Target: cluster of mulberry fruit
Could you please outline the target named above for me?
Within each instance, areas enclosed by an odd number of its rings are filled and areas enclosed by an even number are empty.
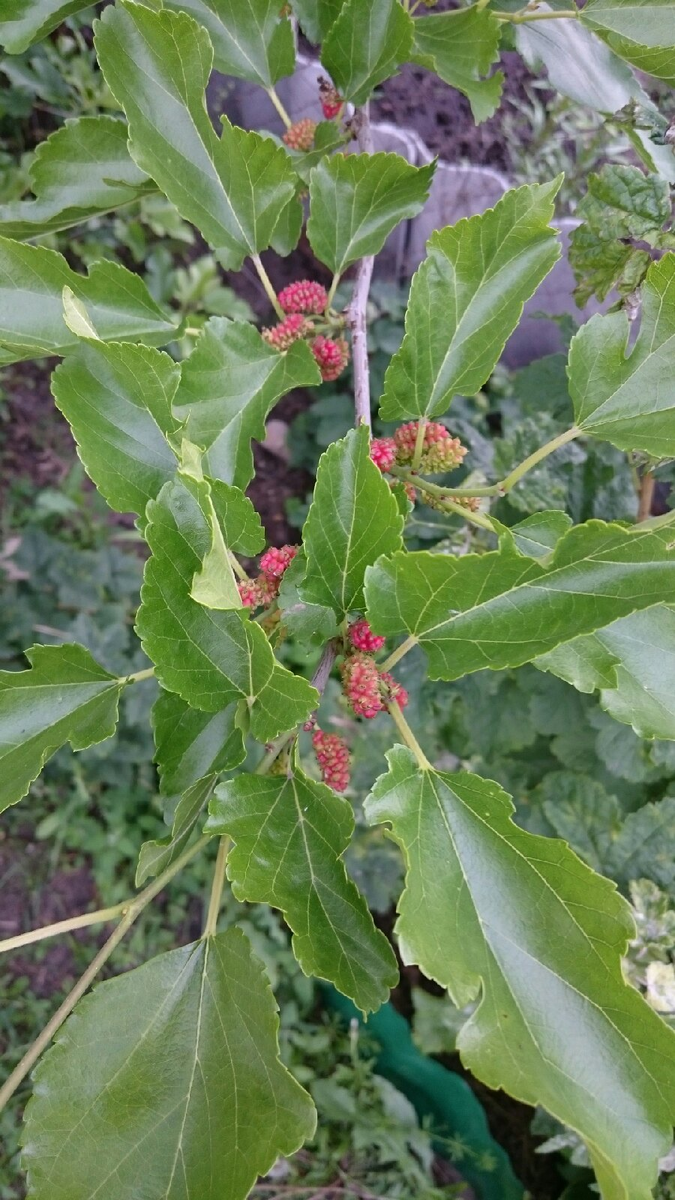
[[[262,556],[260,560],[260,572],[255,578],[243,580],[238,583],[238,589],[243,606],[248,608],[267,607],[277,596],[283,575],[297,553],[298,547],[290,545],[286,545],[279,548],[270,548]]]
[[[350,774],[349,770],[350,762],[349,750],[345,740],[335,734],[329,734],[317,728],[312,737],[312,743],[323,781],[337,792],[344,792],[349,784]]]
[[[385,639],[373,633],[364,617],[350,625],[348,636],[350,650],[340,666],[344,694],[354,714],[370,720],[394,701],[402,708],[408,703],[407,691],[387,672],[381,672],[373,656],[384,646]]]
[[[343,337],[332,338],[318,332],[312,319],[325,313],[328,306],[328,294],[321,284],[308,280],[300,280],[289,285],[280,292],[278,300],[286,317],[274,326],[263,330],[262,337],[272,346],[280,351],[286,351],[293,342],[302,339],[307,341],[318,365],[323,381],[335,381],[349,363],[349,345]]]
[[[441,473],[452,470],[461,465],[467,453],[467,449],[457,437],[453,437],[443,425],[435,422],[427,422],[424,427],[420,458],[416,470],[423,474]],[[415,457],[420,422],[408,422],[397,429],[392,437],[375,438],[371,441],[370,452],[371,459],[383,474],[389,473],[394,466],[411,467]],[[479,506],[479,500],[474,497],[451,497],[451,503],[475,512]],[[442,496],[437,498],[425,493],[425,501],[430,507],[445,511],[454,511]],[[404,487],[411,502],[415,503],[415,487],[409,482],[405,482]]]

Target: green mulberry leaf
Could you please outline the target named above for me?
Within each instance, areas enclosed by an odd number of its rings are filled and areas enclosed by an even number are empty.
[[[88,7],[82,0],[19,0],[12,6],[13,12],[12,16],[0,21],[0,42],[10,54],[21,54],[33,43],[42,39],[65,20],[69,16]]]
[[[28,170],[28,186],[36,198],[13,201],[0,206],[0,235],[19,240],[69,228],[97,215],[112,211],[130,203],[148,192],[156,190],[155,185],[135,164],[128,151],[126,122],[102,115],[69,120],[38,146]]]
[[[471,396],[481,388],[491,374],[507,340],[518,324],[525,301],[531,297],[560,256],[555,230],[549,225],[560,180],[544,185],[529,185],[507,192],[493,209],[433,233],[427,245],[427,256],[413,278],[406,317],[404,341],[387,368],[380,415],[386,420],[439,416],[446,411],[455,392]]]
[[[620,883],[626,886],[634,880],[644,878],[652,880],[662,889],[675,897],[675,797],[667,796],[658,802],[646,804],[638,810],[628,814],[619,833],[613,840],[607,857],[606,871]]]
[[[658,458],[675,456],[675,338],[672,333],[675,316],[675,254],[670,253],[650,266],[642,292],[642,313],[638,338],[627,355],[630,326],[625,311],[595,316],[576,333],[571,343],[568,364],[570,392],[573,401],[576,425],[584,432],[607,441],[622,450],[641,450]]]
[[[156,664],[158,680],[166,690],[177,692],[189,705],[214,713],[236,700],[244,700],[250,713],[252,735],[263,742],[307,719],[318,700],[315,688],[277,663],[263,630],[240,609],[227,611],[210,610],[191,598],[193,580],[211,546],[211,530],[199,504],[182,483],[166,484],[156,501],[149,502],[146,535],[152,554],[146,566],[137,623],[138,632],[151,660]]]
[[[266,417],[275,403],[292,388],[319,385],[321,376],[309,347],[303,342],[294,343],[284,355],[268,346],[254,327],[247,322],[234,322],[215,316],[207,324],[191,356],[183,363],[181,382],[175,399],[174,410],[177,419],[185,423],[186,437],[204,450],[203,467],[205,475],[245,489],[254,473],[251,439],[264,439]]]
[[[234,927],[224,933],[159,956],[133,971],[102,983],[80,1002],[35,1073],[36,1089],[27,1109],[23,1151],[31,1195],[37,1200],[87,1200],[97,1191],[108,1200],[127,1200],[141,1191],[147,1200],[186,1200],[197,1195],[200,1200],[245,1200],[259,1175],[264,1175],[279,1156],[292,1154],[315,1129],[314,1104],[278,1059],[278,1013],[262,964],[252,955],[248,940]]]
[[[631,726],[640,737],[675,740],[675,609],[667,605],[659,604],[625,617],[590,635],[572,640],[535,661],[535,665],[560,677],[583,692],[599,691],[601,706],[615,719]]]
[[[504,76],[500,70],[489,78],[483,78],[499,58],[500,24],[494,14],[486,9],[479,11],[474,7],[417,18],[414,23],[414,43],[413,60],[434,71],[448,84],[460,90],[469,99],[475,122],[480,123],[493,115],[500,102]]]
[[[321,53],[321,61],[344,98],[357,106],[364,104],[377,86],[396,73],[396,68],[410,57],[413,40],[413,21],[397,0],[347,0],[325,37]]]
[[[27,671],[0,671],[0,811],[17,802],[25,795],[47,761],[66,742],[76,751],[105,740],[115,733],[118,716],[118,700],[124,682],[103,669],[83,646],[75,644],[64,644],[57,646],[35,646],[25,652],[31,666]]]
[[[179,429],[171,407],[180,378],[180,367],[164,352],[138,345],[89,341],[84,343],[53,372],[51,387],[57,406],[71,425],[81,459],[88,473],[111,507],[118,511],[144,514],[148,500],[156,497],[164,483],[174,477],[178,464],[168,439]]]
[[[223,116],[221,137],[216,135],[205,107],[204,90],[210,74],[213,52],[207,31],[184,12],[154,11],[137,3],[121,3],[106,8],[96,26],[96,46],[100,64],[110,89],[125,112],[129,123],[130,151],[138,166],[153,178],[184,219],[193,222],[227,269],[240,270],[245,257],[269,247],[281,212],[295,194],[297,181],[287,154],[270,139],[232,126]]]
[[[278,602],[282,615],[283,626],[287,633],[302,643],[322,646],[339,632],[335,613],[331,607],[309,602],[303,598],[302,590],[306,572],[306,559],[304,550],[300,549],[284,573],[278,597]]]
[[[375,562],[380,555],[393,552],[402,545],[403,518],[389,486],[369,456],[369,435],[366,426],[361,426],[330,446],[320,459],[313,499],[303,531],[303,541],[307,562],[306,574],[301,590],[302,597],[310,602],[332,608],[340,620],[351,610],[363,608],[363,585],[366,568]]]
[[[98,337],[104,341],[138,341],[161,344],[171,340],[176,328],[174,319],[154,302],[141,278],[118,264],[101,260],[93,264],[87,276],[80,276],[69,267],[63,256],[42,246],[36,247],[0,237],[0,365],[48,355],[63,355],[81,342],[65,323],[63,313],[63,290],[68,287],[85,308]]]
[[[288,18],[280,16],[280,6],[276,0],[181,0],[180,4],[170,0],[164,7],[189,13],[198,23],[207,29],[213,46],[215,68],[221,73],[250,81],[266,88],[273,86],[279,79],[292,73],[295,65],[295,50],[292,28]]]
[[[345,0],[291,0],[291,7],[302,29],[309,41],[315,44],[322,42],[337,19],[344,5]]]
[[[419,213],[427,200],[435,162],[416,169],[398,154],[377,153],[372,155],[356,154],[323,158],[310,175],[310,215],[307,225],[307,235],[316,257],[338,275],[361,257],[379,253],[386,239],[399,222]]]
[[[293,950],[305,973],[329,980],[365,1012],[375,1010],[386,1000],[398,977],[395,960],[386,938],[375,927],[363,897],[348,876],[341,858],[353,834],[354,822],[351,804],[331,789],[308,778],[296,768],[290,777],[266,777],[241,775],[220,785],[209,805],[210,817],[204,831],[231,837],[235,843],[228,853],[228,875],[237,900],[270,904],[282,910],[294,934]]]
[[[671,83],[675,82],[675,11],[670,0],[589,0],[580,13],[580,18],[584,25],[604,39],[614,52],[640,70]]]
[[[480,1004],[458,1034],[457,1045],[464,1064],[491,1088],[502,1088],[529,1105],[539,1104],[585,1138],[604,1200],[649,1200],[658,1174],[658,1160],[670,1147],[675,1095],[671,1065],[675,1051],[675,1036],[623,977],[620,958],[635,930],[629,908],[609,881],[592,873],[563,842],[526,833],[512,822],[512,800],[498,785],[466,772],[448,774],[419,768],[409,750],[397,746],[389,755],[389,773],[379,778],[366,806],[370,822],[388,822],[406,858],[407,876],[396,929],[404,962],[418,964],[426,975],[447,989],[459,1009],[477,998]]]
[[[649,531],[592,521],[571,529],[558,542],[552,557],[543,562],[522,555],[508,542],[495,552],[457,557],[426,552],[398,553],[368,569],[365,589],[370,623],[376,633],[391,635],[405,633],[427,651],[431,678],[452,680],[483,668],[517,667],[578,636],[599,630],[620,618],[672,598],[675,581],[675,555],[669,530]]]

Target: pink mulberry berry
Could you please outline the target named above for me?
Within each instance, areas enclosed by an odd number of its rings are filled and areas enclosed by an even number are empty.
[[[393,438],[387,437],[383,438],[376,438],[371,441],[370,448],[370,458],[383,473],[389,471],[396,459],[396,444]]]
[[[338,91],[335,88],[327,79],[322,78],[319,82],[320,99],[323,115],[326,120],[332,120],[339,116],[342,110],[344,102]]]
[[[430,422],[425,425],[422,456],[420,463],[420,470],[430,473],[451,470],[460,465],[468,451],[457,438],[452,437],[444,426],[435,422]],[[402,464],[410,463],[414,458],[419,422],[409,422],[398,428],[393,436],[397,451],[397,461]]]
[[[325,288],[318,282],[307,280],[301,280],[290,284],[281,291],[278,297],[280,304],[285,313],[321,315],[328,305],[328,295]]]
[[[343,691],[355,715],[370,719],[376,716],[384,707],[379,687],[379,673],[373,658],[365,654],[358,652],[345,659],[340,668],[343,681]]]
[[[349,362],[349,347],[344,338],[332,339],[319,335],[310,343],[312,352],[319,366],[323,381],[333,381],[338,378]]]
[[[355,650],[367,653],[377,653],[385,644],[386,638],[382,636],[374,634],[371,629],[368,622],[365,618],[360,618],[351,625],[348,632],[349,640],[352,646]]]
[[[388,672],[381,672],[379,676],[380,682],[383,686],[388,698],[390,702],[396,702],[401,709],[407,706],[409,699],[408,693],[404,687]]]
[[[289,148],[298,151],[306,152],[313,149],[315,132],[318,123],[308,118],[303,118],[289,127],[284,134],[282,139]]]
[[[266,577],[274,579],[280,579],[297,553],[299,547],[290,545],[286,545],[279,548],[272,547],[263,554],[260,560],[260,566],[261,570]]]
[[[318,728],[311,738],[323,781],[337,792],[344,792],[348,786],[350,776],[349,767],[350,761],[348,748],[346,742],[336,734],[328,734]]]
[[[313,332],[313,325],[306,317],[298,313],[291,313],[275,326],[270,328],[262,329],[262,337],[269,344],[280,351],[287,350],[291,344]]]
[[[278,589],[275,585],[276,581],[272,580],[262,573],[257,578],[240,581],[237,585],[243,606],[251,608],[266,607],[275,597]]]

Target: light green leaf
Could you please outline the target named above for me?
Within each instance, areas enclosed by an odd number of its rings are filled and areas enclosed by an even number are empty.
[[[482,387],[494,369],[506,341],[518,324],[525,301],[531,297],[560,256],[555,231],[549,225],[560,180],[544,185],[529,185],[507,192],[494,208],[434,233],[427,244],[427,256],[413,278],[406,317],[404,341],[388,366],[380,413],[385,420],[438,416],[446,411],[454,393],[472,395]]]
[[[13,201],[0,206],[0,235],[20,240],[67,228],[130,203],[156,187],[138,167],[128,154],[126,122],[107,116],[70,119],[38,146],[28,171],[28,186],[36,198]]]
[[[486,9],[479,11],[473,7],[418,18],[414,22],[414,45],[413,60],[432,70],[450,85],[460,90],[469,99],[475,121],[479,123],[494,115],[500,101],[504,76],[500,70],[489,79],[483,78],[499,58],[500,24],[494,14]]]
[[[198,502],[209,531],[209,544],[200,566],[193,577],[190,593],[191,598],[208,608],[224,611],[242,609],[242,601],[238,590],[229,549],[229,538],[227,525],[223,523],[215,507],[212,496],[211,481],[203,479],[197,481],[181,471],[181,475],[187,489]],[[245,504],[251,505],[242,494],[238,492],[242,503],[240,513],[236,504],[226,504],[225,517],[228,510],[233,511],[237,520],[246,513]],[[227,489],[236,496],[239,489]]]
[[[9,16],[10,9],[6,8],[7,17],[0,21],[0,42],[10,54],[20,54],[33,43],[42,39],[65,20],[69,16],[87,7],[83,0],[20,0],[12,6],[12,15]]]
[[[584,432],[610,442],[622,450],[641,450],[658,458],[675,455],[675,254],[668,254],[649,268],[643,288],[640,329],[636,342],[627,356],[630,325],[625,311],[595,316],[576,334],[571,343],[568,364],[569,382],[577,426]]]
[[[235,897],[242,901],[270,904],[282,910],[293,933],[293,950],[305,974],[327,979],[365,1011],[377,1009],[387,998],[398,977],[394,956],[384,935],[376,930],[365,901],[347,874],[341,858],[353,834],[354,820],[350,803],[326,786],[311,780],[296,768],[290,777],[265,777],[241,775],[220,785],[209,806],[210,817],[204,831],[231,837],[235,843],[228,853],[228,874]]]
[[[189,596],[193,579],[210,547],[211,531],[197,501],[181,483],[165,485],[157,500],[149,502],[147,536],[152,555],[146,566],[137,623],[138,632],[151,659],[156,665],[158,680],[167,690],[177,692],[189,705],[214,713],[235,700],[245,700],[250,714],[252,735],[263,742],[305,720],[318,701],[315,688],[277,663],[263,630],[240,610],[221,612],[205,608]]]
[[[118,701],[123,684],[99,665],[85,648],[76,644],[63,644],[58,646],[35,646],[25,652],[31,667],[28,671],[0,671],[0,811],[17,802],[25,795],[49,758],[67,742],[75,752],[109,738],[114,733],[118,716]]]
[[[51,250],[0,238],[0,365],[47,355],[62,355],[79,344],[79,340],[66,325],[63,314],[63,288],[69,287],[78,301],[84,305],[99,338],[105,341],[138,341],[161,344],[170,340],[176,328],[174,319],[154,302],[141,278],[118,264],[100,260],[90,267],[88,276],[81,276],[72,270],[61,255]]]
[[[284,208],[280,214],[270,242],[272,248],[282,257],[287,257],[296,248],[301,235],[304,221],[304,209],[302,201],[296,194]]]
[[[96,26],[96,48],[105,79],[129,120],[130,150],[139,167],[154,179],[184,219],[193,222],[227,269],[240,270],[245,257],[269,247],[281,212],[295,194],[296,180],[288,155],[270,139],[232,126],[224,116],[221,138],[216,135],[205,107],[204,89],[209,78],[213,55],[208,33],[184,12],[154,11],[136,3],[120,3],[106,8]]]
[[[296,555],[284,573],[278,597],[278,602],[282,615],[283,626],[287,633],[299,642],[320,646],[338,634],[338,626],[333,608],[305,601],[302,595],[302,589],[306,573],[306,558],[302,548]]]
[[[675,1094],[671,1066],[675,1048],[674,1035],[623,978],[620,959],[634,928],[629,908],[609,881],[595,875],[561,841],[530,835],[513,824],[511,798],[496,784],[465,772],[450,774],[420,770],[409,750],[399,747],[389,753],[390,772],[379,779],[366,807],[369,821],[391,823],[393,836],[403,849],[407,865],[406,887],[399,904],[398,937],[404,963],[418,963],[426,975],[446,987],[458,1008],[479,997],[479,1006],[459,1034],[457,1045],[465,1065],[490,1087],[502,1088],[529,1105],[539,1104],[582,1136],[590,1149],[603,1200],[649,1200],[658,1172],[658,1160],[670,1146]]]
[[[342,10],[345,0],[291,0],[291,7],[303,31],[310,42],[317,44],[323,41]]]
[[[582,224],[572,231],[569,250],[569,261],[576,279],[574,296],[578,305],[584,306],[593,295],[603,301],[614,288],[622,296],[629,295],[639,287],[652,260],[649,252],[618,240],[606,240],[586,224]]]
[[[215,773],[233,769],[243,761],[245,752],[242,732],[238,724],[237,704],[232,704],[217,712],[204,712],[190,707],[174,693],[161,692],[152,710],[152,722],[155,740],[155,758],[160,778],[162,792],[166,795],[182,793],[198,781]]]
[[[238,488],[227,484],[219,480],[209,480],[212,501],[217,518],[226,533],[228,547],[232,551],[250,557],[257,555],[264,548],[266,539],[260,516],[247,496]]]
[[[435,162],[416,169],[398,154],[377,153],[370,155],[361,154],[341,155],[322,159],[310,174],[310,215],[307,225],[307,234],[315,255],[335,273],[342,274],[346,267],[362,257],[379,253],[389,235],[399,222],[419,213],[427,200]]]
[[[561,19],[529,22],[516,26],[516,42],[521,55],[532,69],[545,68],[552,87],[577,103],[609,116],[623,108],[632,100],[649,103],[630,68],[592,33],[578,21]]]
[[[568,531],[572,524],[571,518],[561,510],[547,510],[533,514],[510,529],[518,549],[523,554],[536,559],[546,558],[555,547],[562,536]]]
[[[205,450],[203,464],[205,474],[244,489],[254,474],[251,439],[264,439],[266,417],[279,398],[292,388],[319,385],[320,373],[309,348],[304,342],[294,343],[285,354],[280,354],[265,343],[255,328],[247,322],[233,322],[215,316],[207,324],[191,356],[182,364],[182,379],[175,399],[174,412],[178,420],[186,423],[186,433],[190,440]]]
[[[670,192],[667,182],[656,174],[647,175],[636,167],[606,163],[598,174],[588,174],[587,191],[577,207],[576,215],[591,226],[594,231],[606,238],[621,238],[646,240],[653,245],[659,245],[662,228],[672,215]]]
[[[588,0],[580,15],[583,24],[603,38],[613,50],[640,70],[670,82],[675,82],[675,11],[670,0]]]
[[[321,62],[344,98],[357,106],[365,103],[375,87],[394,74],[398,66],[409,58],[413,40],[413,22],[397,0],[347,0],[323,41],[321,56]]]
[[[280,16],[281,6],[274,0],[181,0],[180,4],[172,0],[165,0],[165,8],[188,12],[198,23],[207,29],[213,46],[215,68],[221,73],[250,81],[268,89],[282,77],[293,73],[295,62],[295,51],[293,35],[289,18]]]
[[[391,553],[402,545],[403,519],[388,484],[369,456],[369,434],[366,426],[361,426],[330,446],[320,459],[312,503],[303,530],[303,542],[308,563],[301,594],[305,600],[332,608],[340,620],[351,610],[363,608],[363,585],[366,568],[384,554]]]
[[[426,1055],[455,1054],[456,1048],[457,1036],[473,1010],[474,1004],[458,1010],[446,993],[441,996],[434,995],[421,988],[412,987],[412,996],[414,1008],[412,1028],[414,1044]]]
[[[649,803],[626,817],[620,832],[613,842],[607,863],[607,871],[620,883],[627,885],[633,880],[643,878],[650,879],[673,896],[675,892],[675,797],[668,796],[655,803]]]
[[[640,737],[675,740],[675,609],[662,603],[623,618],[588,636],[575,639],[536,660],[535,665],[560,677],[583,692],[600,691],[601,706],[615,719],[631,726]]]
[[[178,424],[170,408],[180,379],[180,367],[165,353],[142,346],[118,343],[89,342],[80,345],[53,373],[51,387],[57,406],[71,425],[81,459],[88,473],[108,502],[117,511],[144,514],[147,503],[175,473],[178,461],[167,439],[177,431]]]
[[[672,598],[675,581],[675,552],[671,549],[672,535],[666,530],[644,532],[596,520],[572,528],[558,543],[551,560],[544,563],[524,557],[507,544],[494,553],[456,557],[425,552],[399,553],[368,568],[365,590],[370,622],[375,632],[388,635],[406,633],[427,650],[431,678],[455,679],[482,668],[498,669],[519,666],[580,635],[603,628],[619,618]]]
[[[23,1155],[34,1200],[88,1200],[98,1192],[108,1200],[128,1200],[141,1189],[146,1199],[244,1200],[259,1175],[264,1175],[279,1156],[292,1154],[315,1129],[313,1102],[278,1059],[278,1013],[262,965],[252,954],[246,937],[233,927],[220,935],[162,954],[137,969],[101,984],[80,1002],[35,1073],[36,1090],[27,1108]]]

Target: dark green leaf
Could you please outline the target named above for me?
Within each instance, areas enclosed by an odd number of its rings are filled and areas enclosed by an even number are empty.
[[[406,318],[406,332],[401,348],[394,354],[386,374],[381,414],[385,420],[437,416],[445,412],[455,392],[472,395],[482,387],[494,369],[506,341],[516,327],[524,305],[556,262],[560,253],[554,229],[549,225],[560,180],[544,185],[528,185],[509,192],[490,210],[434,233],[427,244],[427,257],[413,278]]]
[[[67,121],[38,146],[28,171],[28,185],[36,199],[12,201],[0,206],[0,235],[22,240],[52,231],[64,230],[97,215],[111,211],[128,204],[147,192],[155,190],[155,185],[134,163],[128,152],[126,123],[108,116],[96,116]]]
[[[276,1007],[264,971],[241,931],[235,929],[159,956],[135,970],[101,984],[81,1001],[36,1072],[36,1092],[28,1107],[23,1152],[28,1171],[30,1191],[35,1200],[85,1200],[98,1192],[108,1200],[127,1200],[142,1193],[146,1199],[245,1200],[257,1177],[266,1173],[280,1155],[292,1154],[314,1132],[315,1116],[311,1100],[278,1059]]]
[[[288,18],[280,16],[281,8],[277,0],[181,0],[180,4],[172,0],[168,0],[166,8],[187,12],[208,31],[213,47],[215,68],[222,73],[251,81],[268,89],[283,76],[292,74],[295,63],[295,51],[292,29]]]
[[[100,667],[84,647],[73,643],[56,646],[35,646],[25,652],[31,667],[28,671],[0,671],[0,762],[2,769],[0,784],[0,811],[21,800],[54,752],[67,742],[76,751],[105,740],[114,733],[118,716],[118,701],[123,682]]]
[[[675,797],[669,796],[658,802],[647,804],[637,811],[627,816],[620,832],[613,842],[608,858],[607,871],[621,883],[627,885],[632,880],[642,878],[650,879],[663,889],[675,896]]]
[[[291,0],[291,7],[302,29],[309,41],[318,44],[324,39],[343,8],[345,0]]]
[[[341,858],[352,836],[354,821],[351,805],[327,786],[314,782],[296,768],[290,777],[239,776],[220,785],[210,805],[206,832],[232,837],[234,844],[228,855],[228,874],[237,900],[270,904],[282,910],[294,934],[293,950],[305,973],[327,979],[365,1011],[375,1010],[384,1002],[397,979],[395,959],[385,936],[376,930],[364,900],[348,876]]]
[[[594,231],[606,238],[631,238],[645,240],[657,245],[662,228],[671,216],[670,190],[666,181],[657,175],[646,175],[636,167],[606,163],[599,174],[589,174],[587,184],[588,190],[577,207],[576,215],[591,226]]]
[[[568,531],[572,524],[571,518],[562,510],[546,510],[532,515],[511,528],[517,549],[523,554],[538,559],[546,558],[555,547],[562,536]]]
[[[541,806],[550,825],[557,835],[569,843],[572,848],[594,870],[606,874],[608,855],[622,824],[622,810],[616,797],[609,794],[601,784],[589,776],[570,771],[554,771],[549,773],[531,795],[530,801],[533,806]]]
[[[241,610],[217,611],[206,608],[191,597],[192,583],[211,545],[211,531],[198,502],[181,483],[166,485],[157,500],[149,503],[147,537],[152,555],[146,566],[137,629],[152,661],[156,663],[158,679],[167,690],[177,692],[189,705],[214,713],[236,700],[245,700],[251,717],[251,732],[256,738],[264,742],[306,719],[317,703],[317,692],[305,681],[277,663],[263,630]]]
[[[306,573],[306,557],[301,549],[284,573],[278,597],[278,602],[282,615],[283,626],[287,633],[302,643],[322,646],[331,638],[338,634],[338,626],[333,608],[305,601],[302,596],[302,589]]]
[[[606,240],[587,225],[583,223],[572,232],[569,251],[569,261],[576,277],[575,298],[580,306],[584,306],[593,295],[603,301],[614,288],[621,295],[628,295],[639,287],[651,262],[649,252],[618,240]]]
[[[376,86],[394,74],[398,66],[409,58],[413,40],[413,21],[397,0],[347,0],[323,41],[321,61],[345,99],[356,105],[363,105]]]
[[[310,175],[310,215],[307,226],[308,239],[316,256],[336,274],[342,274],[345,268],[362,257],[379,253],[387,237],[401,220],[416,216],[425,204],[434,170],[435,162],[416,169],[398,154],[377,153],[370,155],[361,154],[341,155],[323,159]]]
[[[161,344],[170,340],[175,330],[175,322],[154,302],[141,278],[118,264],[99,260],[90,267],[88,276],[80,276],[72,270],[61,255],[44,247],[35,247],[0,237],[0,364],[54,354],[62,355],[80,343],[66,324],[63,315],[63,288],[70,288],[76,298],[85,308],[99,338],[104,341],[139,341]]]
[[[595,632],[621,617],[672,598],[675,581],[675,554],[672,549],[672,535],[667,530],[645,531],[592,521],[573,528],[560,539],[551,559],[544,564],[521,555],[507,543],[496,552],[458,557],[425,552],[399,553],[368,569],[365,588],[370,622],[375,632],[388,635],[406,633],[427,650],[431,677],[451,680],[486,667],[497,669],[522,665],[583,633]]]
[[[574,336],[570,349],[568,373],[577,426],[585,432],[609,442],[623,450],[641,450],[658,458],[675,455],[675,338],[673,331],[675,316],[675,254],[668,254],[649,268],[643,290],[642,313],[638,338],[627,356],[630,323],[624,310],[593,318]]]
[[[211,774],[233,769],[242,762],[245,754],[242,732],[238,725],[236,703],[216,712],[205,712],[191,708],[175,694],[163,691],[153,707],[152,718],[156,749],[155,756],[163,793],[167,795],[182,793],[198,781]]]
[[[144,842],[139,853],[135,879],[136,888],[142,886],[146,881],[162,872],[176,860],[186,847],[215,785],[218,776],[213,775],[200,780],[187,789],[181,796],[172,797],[165,806],[165,821],[170,827],[170,833],[162,838]]]
[[[434,71],[447,83],[463,92],[469,99],[475,121],[479,123],[493,115],[499,104],[503,85],[503,73],[499,70],[490,79],[483,78],[499,58],[500,24],[492,12],[485,9],[479,11],[474,7],[436,14],[416,19],[414,23],[414,60]]]
[[[511,799],[497,785],[465,772],[448,774],[419,769],[410,751],[398,746],[389,755],[390,772],[379,779],[366,808],[371,822],[388,822],[407,859],[407,885],[399,904],[398,935],[405,963],[418,963],[426,975],[446,987],[458,1008],[480,997],[478,1008],[459,1033],[457,1045],[464,1062],[488,1087],[503,1088],[529,1105],[539,1104],[583,1136],[589,1148],[602,1195],[613,1200],[649,1200],[658,1172],[658,1160],[670,1146],[675,1094],[670,1064],[675,1053],[674,1035],[622,976],[621,956],[634,930],[630,910],[610,882],[594,874],[562,842],[526,833],[513,824]]]
[[[244,489],[252,479],[254,469],[250,440],[265,438],[265,418],[279,398],[294,387],[317,385],[320,381],[319,370],[308,346],[303,342],[294,343],[285,354],[280,354],[265,343],[255,328],[247,322],[233,322],[215,316],[207,324],[190,358],[183,363],[181,380],[174,406],[175,417],[186,423],[186,433],[190,440],[205,450],[203,465],[205,474]]]
[[[340,620],[351,610],[363,608],[363,585],[366,568],[380,557],[401,547],[403,522],[396,500],[380,471],[370,459],[368,429],[361,425],[338,442],[333,443],[320,459],[313,499],[303,531],[303,542],[307,559],[307,569],[302,589],[303,599],[332,608]]]
[[[71,425],[81,459],[88,473],[108,502],[117,511],[144,514],[148,500],[156,497],[164,483],[175,476],[177,461],[167,439],[179,426],[170,408],[180,379],[180,368],[168,355],[157,350],[137,345],[88,341],[64,361],[52,375],[52,390],[57,406]]]
[[[122,3],[107,7],[97,24],[96,44],[99,61],[111,91],[125,111],[129,124],[131,153],[140,168],[149,174],[185,219],[194,223],[228,269],[239,270],[245,257],[269,247],[281,211],[295,194],[296,180],[287,154],[270,139],[232,126],[224,116],[221,138],[216,135],[204,104],[204,89],[209,77],[213,55],[208,33],[184,12],[154,11],[136,3]]]

